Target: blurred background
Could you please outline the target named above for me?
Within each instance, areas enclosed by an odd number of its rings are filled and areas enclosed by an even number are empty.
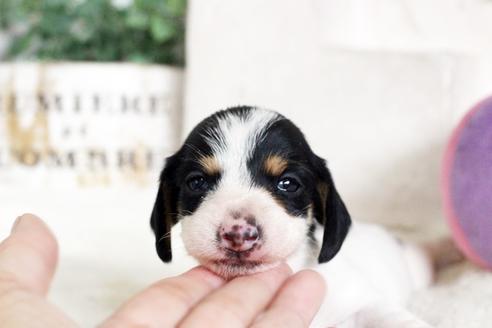
[[[301,127],[317,154],[327,159],[339,189],[355,220],[381,223],[403,237],[423,241],[447,234],[439,188],[440,168],[444,149],[453,128],[473,105],[492,93],[492,0],[246,0],[113,0],[0,0],[0,197],[0,237],[6,236],[15,217],[24,212],[34,212],[46,220],[60,240],[61,258],[51,298],[84,326],[91,327],[132,293],[160,277],[178,272],[187,261],[183,253],[172,267],[161,264],[155,254],[148,221],[157,188],[157,177],[165,156],[170,155],[197,122],[217,110],[239,104],[255,105],[280,111]],[[491,302],[476,306],[477,297],[492,300],[492,278],[467,263],[443,274],[435,288],[415,294],[410,303],[412,310],[437,327],[483,327],[492,307]]]

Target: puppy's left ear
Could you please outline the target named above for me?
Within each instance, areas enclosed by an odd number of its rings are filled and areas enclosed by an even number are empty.
[[[169,262],[172,260],[171,239],[171,229],[173,225],[177,223],[177,196],[179,192],[179,189],[175,181],[175,172],[178,165],[178,156],[177,154],[166,159],[166,163],[160,177],[160,184],[151,216],[150,224],[155,236],[155,245],[159,258],[164,262]]]
[[[322,158],[317,158],[319,175],[320,181],[317,187],[318,195],[319,195],[316,216],[317,221],[324,226],[323,240],[318,260],[319,263],[323,263],[332,259],[339,251],[348,233],[351,223],[351,218],[345,205],[336,189],[330,173],[326,166],[325,162]]]

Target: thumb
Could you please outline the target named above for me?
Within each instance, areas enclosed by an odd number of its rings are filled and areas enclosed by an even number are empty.
[[[40,295],[44,295],[48,291],[56,266],[58,255],[58,248],[56,240],[54,236],[45,223],[37,217],[31,214],[25,214],[16,219],[10,236],[0,243],[0,284],[5,283],[7,284],[14,283],[23,288]]]
[[[53,235],[44,223],[34,215],[26,214],[17,219],[12,229],[11,235],[0,243],[0,327],[75,327],[75,324],[58,309],[47,302],[44,297],[49,288],[57,262],[57,244]]]

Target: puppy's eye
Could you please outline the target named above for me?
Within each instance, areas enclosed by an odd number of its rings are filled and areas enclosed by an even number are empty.
[[[284,192],[295,192],[299,189],[300,185],[300,183],[294,178],[290,177],[286,177],[278,181],[277,185],[277,189]]]
[[[209,185],[207,181],[204,176],[195,175],[187,179],[186,184],[188,188],[192,191],[204,191],[208,190],[209,186]]]

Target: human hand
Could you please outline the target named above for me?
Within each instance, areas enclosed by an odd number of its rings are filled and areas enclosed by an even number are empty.
[[[125,303],[101,325],[101,328],[124,327],[202,327],[207,324],[216,327],[270,327],[274,326],[291,327],[307,327],[318,309],[324,295],[324,284],[322,278],[313,271],[303,271],[291,276],[291,271],[285,264],[269,271],[249,276],[237,278],[227,282],[202,267],[195,268],[179,276],[162,280],[149,287]],[[0,244],[0,321],[4,327],[76,327],[75,323],[68,318],[64,313],[46,301],[45,297],[55,270],[57,259],[57,244],[55,238],[44,223],[37,217],[28,214],[19,218],[13,228],[11,235]]]

